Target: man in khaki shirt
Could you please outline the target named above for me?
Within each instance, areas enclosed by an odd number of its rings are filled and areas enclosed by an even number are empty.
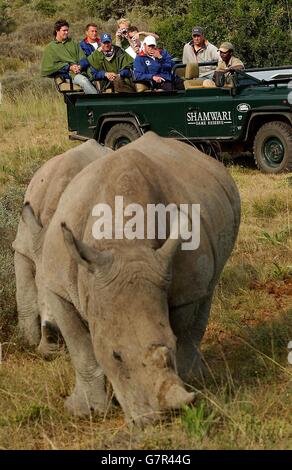
[[[229,42],[223,42],[220,46],[218,50],[220,55],[220,59],[214,75],[213,80],[206,79],[203,83],[203,87],[214,87],[216,86],[214,82],[216,72],[223,72],[225,75],[225,84],[232,84],[232,77],[229,71],[234,70],[240,70],[244,69],[244,65],[242,61],[238,58],[233,56],[234,46]]]
[[[217,66],[216,71],[221,71],[226,72],[231,69],[234,70],[239,70],[244,69],[244,65],[243,63],[240,59],[233,56],[234,46],[229,42],[223,42],[219,48],[220,59]]]

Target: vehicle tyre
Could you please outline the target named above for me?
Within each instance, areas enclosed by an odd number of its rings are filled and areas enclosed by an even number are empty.
[[[266,173],[275,174],[287,171],[292,171],[292,126],[286,123],[279,121],[273,121],[265,124],[258,130],[254,142],[254,156],[257,167],[263,172]]]
[[[116,150],[140,137],[140,133],[134,125],[129,123],[120,123],[115,125],[111,127],[106,136],[105,141],[105,146],[112,148],[114,150]]]

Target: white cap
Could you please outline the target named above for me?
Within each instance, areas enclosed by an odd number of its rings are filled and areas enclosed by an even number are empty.
[[[146,36],[143,42],[143,44],[145,44],[149,46],[150,45],[158,46],[157,45],[156,40],[153,36],[149,35],[150,36]]]

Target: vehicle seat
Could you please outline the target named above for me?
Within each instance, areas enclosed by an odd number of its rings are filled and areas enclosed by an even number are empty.
[[[135,81],[133,82],[137,93],[145,92],[146,91],[151,91],[151,87],[150,82],[145,81],[141,82]]]
[[[199,68],[198,64],[194,63],[189,63],[188,65],[187,63],[184,72],[184,76],[185,80],[190,80],[195,79],[199,77]]]
[[[73,83],[70,79],[70,82],[66,82],[61,76],[55,76],[54,79],[55,86],[58,92],[62,93],[71,92],[81,92],[83,91],[81,87],[79,85],[73,84]]]

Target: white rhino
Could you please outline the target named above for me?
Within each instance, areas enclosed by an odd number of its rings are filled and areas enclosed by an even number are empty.
[[[112,150],[101,146],[94,140],[89,141],[67,151],[47,161],[34,175],[27,189],[24,199],[24,206],[16,237],[13,246],[15,250],[15,264],[19,329],[30,345],[39,345],[41,334],[40,320],[42,325],[43,336],[39,349],[46,355],[55,349],[54,344],[46,341],[47,336],[51,335],[52,329],[46,332],[46,322],[51,321],[42,301],[42,279],[40,270],[42,253],[42,248],[45,232],[55,211],[62,193],[71,180],[85,167],[97,159],[112,152]]]
[[[102,412],[105,406],[104,375],[108,378],[128,420],[142,423],[155,419],[165,410],[178,408],[193,400],[193,394],[186,391],[183,382],[191,379],[200,367],[199,346],[207,324],[214,289],[224,265],[230,254],[236,239],[240,218],[240,198],[235,184],[222,164],[181,142],[160,137],[149,131],[136,141],[89,165],[72,180],[63,193],[45,236],[43,251],[43,274],[46,281],[45,298],[47,306],[66,342],[76,373],[76,383],[73,393],[66,401],[67,410],[79,415],[89,413],[91,408]],[[182,251],[179,247],[180,241],[171,239],[124,239],[114,226],[112,239],[95,239],[91,232],[96,219],[91,212],[98,203],[105,203],[114,208],[115,196],[123,196],[125,205],[138,202],[146,211],[147,204],[201,204],[201,238],[198,250]]]

